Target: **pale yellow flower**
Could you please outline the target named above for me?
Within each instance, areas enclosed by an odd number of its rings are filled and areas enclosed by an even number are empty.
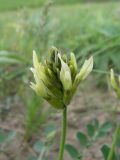
[[[72,52],[70,55],[70,58],[66,58],[68,57],[65,55],[62,56],[57,48],[53,47],[52,48],[50,51],[50,55],[51,54],[49,59],[45,60],[45,63],[43,64],[40,62],[39,61],[37,55],[35,51],[33,51],[33,66],[31,69],[32,72],[34,76],[35,82],[36,83],[31,82],[31,88],[39,95],[45,99],[54,107],[59,109],[63,109],[64,107],[65,106],[69,104],[77,88],[81,81],[85,79],[92,70],[93,66],[93,57],[89,58],[91,59],[86,60],[79,73],[77,75],[77,64],[75,56]]]

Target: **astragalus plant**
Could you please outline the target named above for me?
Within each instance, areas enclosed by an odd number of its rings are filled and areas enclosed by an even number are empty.
[[[38,95],[42,97],[46,100],[54,107],[57,109],[61,110],[63,113],[62,136],[61,134],[60,148],[58,158],[58,160],[63,160],[64,148],[66,136],[67,120],[67,106],[69,105],[72,98],[80,82],[84,80],[92,70],[93,66],[93,57],[91,57],[87,60],[84,63],[80,71],[78,73],[78,70],[75,55],[71,53],[69,58],[64,54],[62,55],[60,51],[57,48],[53,47],[50,50],[50,55],[48,59],[46,59],[44,63],[39,62],[36,54],[34,50],[33,53],[33,68],[30,69],[33,73],[35,81],[35,83],[31,82],[31,87]]]

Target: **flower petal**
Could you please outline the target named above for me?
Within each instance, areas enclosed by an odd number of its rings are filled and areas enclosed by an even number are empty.
[[[58,57],[59,56],[61,63],[60,77],[60,79],[65,90],[70,90],[72,86],[71,72],[69,66],[68,67],[67,63],[64,62],[61,57],[59,53]]]
[[[79,73],[76,75],[74,83],[74,84],[75,89],[83,79],[84,80],[89,74],[91,72],[93,68],[93,57],[90,57],[87,61],[86,59]]]

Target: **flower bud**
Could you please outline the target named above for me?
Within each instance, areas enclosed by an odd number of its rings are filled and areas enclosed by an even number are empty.
[[[37,94],[41,96],[46,100],[55,108],[59,109],[63,109],[64,107],[65,106],[69,104],[80,82],[85,79],[92,70],[93,66],[93,57],[89,58],[91,59],[86,60],[82,68],[78,74],[77,73],[77,65],[75,56],[72,52],[69,59],[68,59],[66,55],[61,55],[58,50],[57,48],[53,47],[52,48],[50,51],[50,58],[46,60],[45,60],[44,64],[40,63],[39,62],[36,54],[34,50],[33,53],[33,68],[31,68],[31,70],[33,73],[35,81],[35,84],[31,82],[31,87]]]

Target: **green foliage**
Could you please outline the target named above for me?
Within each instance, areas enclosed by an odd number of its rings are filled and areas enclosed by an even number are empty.
[[[87,147],[89,146],[89,141],[87,137],[84,133],[80,132],[77,132],[77,138],[79,142],[82,146]]]
[[[108,160],[108,156],[110,151],[110,147],[106,145],[103,145],[101,149],[102,153],[104,157],[104,160]],[[114,151],[112,159],[116,160],[120,160],[116,157],[118,157]]]
[[[107,160],[110,149],[107,145],[103,145],[101,149],[102,152],[105,160]]]
[[[90,4],[90,6],[83,4],[76,6],[77,5],[69,6],[56,6],[51,7],[51,3],[47,3],[44,7],[35,11],[31,11],[27,9],[23,10],[17,14],[15,11],[10,17],[7,13],[4,14],[4,18],[2,18],[2,14],[0,15],[1,25],[1,29],[0,31],[2,39],[0,39],[0,50],[6,52],[4,56],[0,56],[0,60],[1,64],[6,63],[10,64],[13,63],[13,64],[21,62],[25,64],[23,65],[17,66],[18,70],[21,70],[23,66],[29,66],[31,63],[31,58],[32,50],[34,49],[39,52],[40,56],[43,56],[42,59],[45,57],[49,47],[52,45],[58,46],[57,47],[69,50],[69,48],[75,53],[80,67],[82,63],[86,58],[92,54],[96,57],[94,57],[95,63],[94,68],[98,70],[107,70],[113,66],[118,71],[120,69],[119,64],[120,55],[119,51],[120,31],[119,14],[117,11],[117,7],[119,3],[97,4]],[[105,78],[101,74],[97,74],[99,75],[98,81],[105,82]],[[8,55],[9,51],[11,53]],[[17,54],[10,55],[14,53]],[[73,19],[70,17],[73,16]]]
[[[90,137],[93,137],[94,135],[95,129],[93,125],[91,124],[89,124],[85,127],[87,128],[87,132]]]
[[[23,60],[21,56],[14,53],[12,53],[5,51],[0,51],[0,65],[5,65],[14,64],[18,64],[23,63],[24,59]]]
[[[69,154],[73,160],[75,159],[75,160],[84,158],[84,149],[88,149],[87,150],[89,153],[89,148],[91,148],[98,140],[99,142],[99,139],[104,137],[108,135],[108,132],[109,134],[113,126],[111,122],[107,122],[109,121],[102,123],[104,124],[99,124],[99,121],[96,119],[93,120],[89,123],[86,125],[86,133],[79,131],[76,133],[76,137],[81,147],[81,149],[79,149],[70,144],[66,144],[65,150],[66,148],[66,150]],[[106,146],[102,146],[104,147],[101,149],[103,153],[104,157],[105,157],[109,154],[107,154],[108,152],[108,148],[107,150]]]
[[[41,125],[45,123],[48,116],[48,110],[47,112],[45,108],[43,108],[43,100],[39,97],[35,96],[37,95],[32,95],[31,99],[30,96],[27,102],[26,100],[27,111],[26,112],[26,126],[25,137],[28,141],[30,139],[33,134],[37,131],[40,126]]]
[[[112,123],[110,122],[106,122],[102,124],[99,129],[99,137],[103,136],[107,134],[111,131],[112,127]]]
[[[41,140],[36,141],[33,146],[33,150],[40,155],[37,157],[37,160],[48,160],[48,156],[54,141],[55,136],[56,132],[55,130],[55,126],[53,124],[51,125],[45,126],[45,128],[44,133],[45,137],[42,137]],[[35,156],[34,158],[36,158]]]
[[[33,18],[35,17],[28,18],[28,13],[25,12],[27,11],[23,11],[22,16],[20,15],[19,19],[14,22],[8,22],[7,27],[8,34],[2,34],[6,36],[1,40],[0,49],[0,68],[1,66],[0,79],[1,83],[0,84],[0,90],[2,90],[1,94],[0,96],[3,97],[8,96],[15,93],[19,95],[24,100],[26,107],[26,131],[25,135],[26,139],[30,139],[32,135],[42,123],[46,120],[48,111],[44,111],[42,104],[42,100],[39,98],[30,93],[28,87],[25,86],[29,86],[28,82],[29,82],[31,78],[30,73],[29,74],[28,70],[30,67],[32,61],[31,57],[33,48],[40,48],[40,52],[42,56],[47,48],[49,41],[48,39],[50,30],[51,30],[51,21],[49,18],[49,11],[51,4],[52,3],[47,3],[41,10],[40,15],[37,16],[39,17]],[[17,28],[18,29],[15,34],[14,33],[14,32]],[[5,41],[10,42],[8,45]],[[14,44],[11,44],[11,40],[14,43]],[[15,43],[20,43],[16,45],[15,46]],[[20,28],[19,29],[20,22],[21,24]],[[7,40],[9,36],[10,40]],[[3,46],[4,43],[7,46]],[[14,50],[15,51],[10,51],[10,50]],[[29,44],[28,46],[28,42],[29,40]],[[41,43],[37,43],[40,42],[41,40]]]
[[[91,123],[87,124],[86,129],[87,127],[87,132],[88,136],[92,138],[93,141],[95,141],[99,138],[101,138],[107,135],[111,130],[113,126],[111,122],[107,121],[104,123],[100,125],[98,120],[96,119],[94,119]]]
[[[15,21],[10,18],[10,19],[6,21],[6,26],[3,21],[4,26],[1,32],[3,38],[1,39],[0,40],[0,65],[3,70],[2,71],[2,77],[3,79],[12,80],[18,76],[19,78],[23,79],[23,75],[26,76],[26,82],[27,80],[29,75],[26,73],[28,73],[28,69],[30,66],[32,62],[31,56],[33,48],[34,50],[35,48],[39,52],[41,56],[45,56],[45,52],[46,52],[50,42],[48,39],[53,40],[48,37],[53,35],[52,34],[52,30],[54,30],[53,23],[52,19],[49,16],[50,9],[51,5],[51,3],[47,3],[41,10],[39,14],[37,14],[37,16],[28,17],[29,13],[25,10],[16,17]],[[12,65],[12,68],[11,72],[7,72],[7,74],[5,73],[6,69],[6,67],[11,67]],[[6,29],[8,33],[6,35]]]
[[[60,34],[62,41],[57,41],[59,42],[58,46],[65,48],[72,48],[74,53],[75,53],[78,60],[79,65],[80,67],[82,63],[81,59],[83,59],[84,60],[87,56],[94,55],[94,61],[95,63],[94,68],[98,70],[106,71],[113,66],[116,70],[120,69],[119,61],[120,57],[119,40],[120,42],[120,24],[118,18],[118,13],[116,10],[115,4],[111,3],[108,4],[102,4],[96,5],[98,4],[93,4],[88,7],[86,5],[76,6],[75,7],[75,11],[71,6],[66,6],[64,11],[64,8],[60,9],[63,11],[64,16],[60,16],[61,24],[63,24],[63,28],[61,33]],[[106,79],[105,78],[104,79],[102,74],[98,74],[99,78],[97,80],[102,82],[102,81],[106,83]],[[57,16],[59,16],[60,12],[61,11],[55,11],[57,12]],[[72,16],[76,18],[73,19],[69,18]],[[71,12],[71,10],[74,10],[74,12]]]
[[[0,7],[0,11],[13,10],[14,10],[26,7],[37,8],[35,7],[40,7],[48,0],[33,0],[35,1],[31,0],[26,0],[28,1],[20,0],[10,0],[12,1],[6,0],[0,0],[0,5],[1,3]],[[94,2],[102,2],[100,1],[105,2],[112,1],[114,0],[54,0],[55,4],[63,5],[66,4],[77,4],[83,2],[89,2],[87,1]],[[115,0],[113,1],[117,2],[120,0]]]
[[[70,144],[66,144],[65,147],[66,150],[69,154],[74,160],[81,159],[81,157],[78,151],[74,146]]]
[[[43,5],[44,4],[44,0],[34,0],[36,1],[29,0],[25,1],[21,0],[14,0],[8,1],[10,0],[3,0],[5,1],[1,0],[0,1],[0,5],[1,3],[0,7],[0,11],[9,10],[19,9],[25,7],[33,7],[31,8],[36,7]]]

